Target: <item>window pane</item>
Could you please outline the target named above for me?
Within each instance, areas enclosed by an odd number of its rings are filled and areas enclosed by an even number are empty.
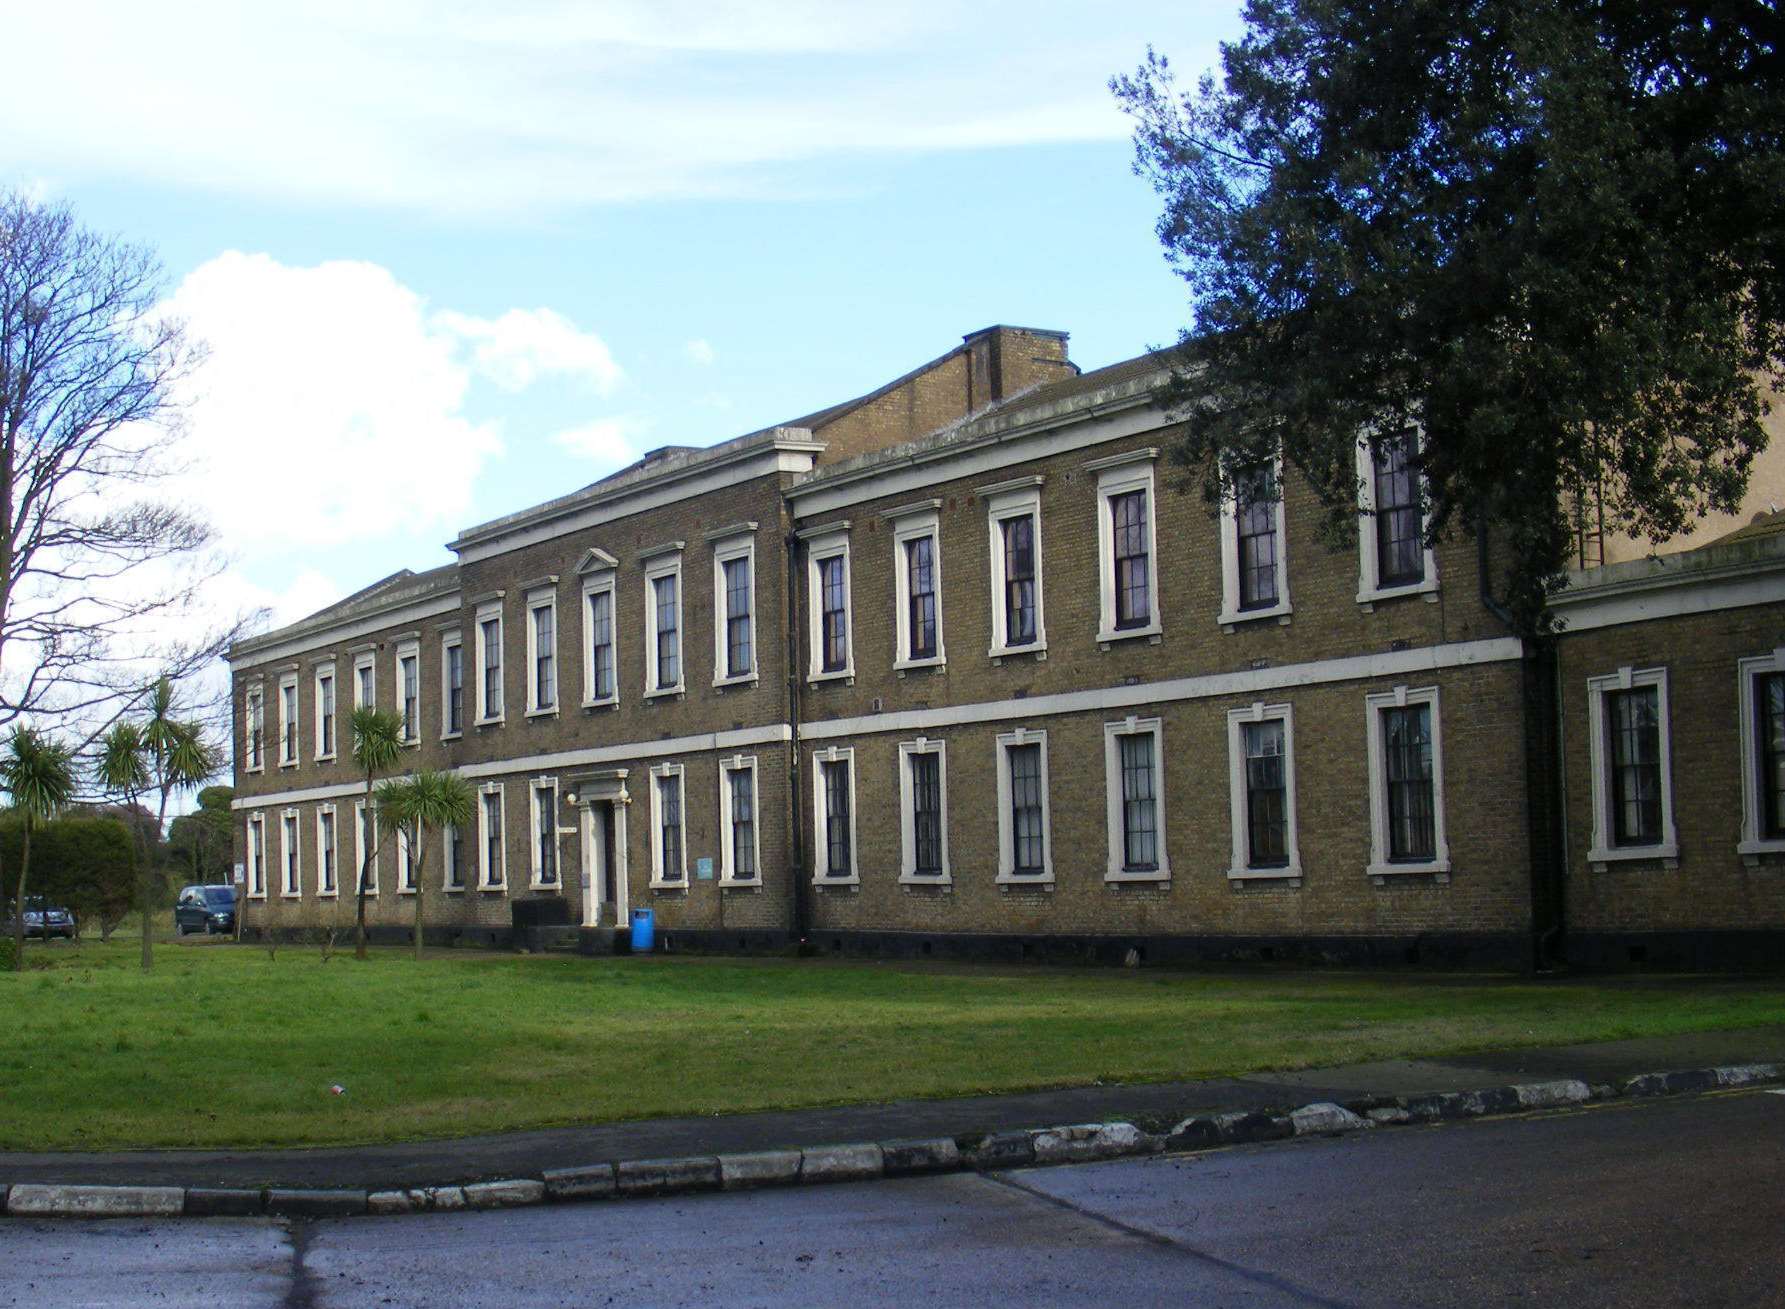
[[[1009,745],[1007,757],[1010,779],[1013,874],[1038,874],[1044,871],[1045,861],[1040,744]]]
[[[1755,682],[1755,700],[1758,718],[1757,733],[1762,835],[1769,839],[1785,838],[1785,672],[1758,675]]]
[[[1426,862],[1436,858],[1435,815],[1429,704],[1383,709],[1382,727],[1385,752],[1389,861]]]
[[[1005,572],[1005,608],[1006,642],[1010,647],[1033,643],[1036,637],[1034,518],[1029,515],[1004,520],[1002,524]]]
[[[833,761],[822,764],[825,788],[826,844],[826,873],[830,876],[845,876],[849,874],[851,863],[850,836],[850,802],[846,761]]]
[[[486,793],[483,798],[486,879],[489,885],[500,885],[503,880],[502,857],[502,829],[501,796],[497,793]]]
[[[1244,751],[1249,867],[1288,866],[1287,807],[1284,724],[1280,719],[1242,725],[1242,747]]]
[[[494,718],[502,713],[501,674],[501,647],[500,620],[491,619],[481,625],[482,636],[484,680],[483,697],[483,713],[486,718]]]
[[[405,740],[419,739],[419,662],[417,657],[409,656],[400,660],[403,714],[403,735]]]
[[[937,649],[936,628],[936,603],[934,565],[934,539],[926,536],[906,542],[907,569],[909,658],[916,659],[934,657]]]
[[[677,577],[672,575],[655,579],[654,584],[657,667],[657,688],[661,689],[675,686],[680,682],[677,589]]]
[[[1124,868],[1131,871],[1150,871],[1158,868],[1158,845],[1156,807],[1155,735],[1150,732],[1124,734],[1118,737],[1121,773]]]
[[[752,879],[756,874],[754,817],[753,772],[747,768],[737,768],[729,772],[733,877],[739,879]]]
[[[535,664],[534,676],[535,706],[541,708],[554,707],[556,703],[555,664],[555,606],[542,606],[533,611],[534,628]]]
[[[847,625],[845,575],[845,559],[841,556],[834,556],[820,561],[818,565],[821,588],[821,618],[822,666],[824,671],[841,671],[847,664]]]
[[[455,733],[462,731],[463,721],[464,679],[462,646],[455,644],[447,647],[445,653],[447,668],[448,697],[447,712],[447,731]]]
[[[679,880],[682,874],[682,830],[680,777],[674,775],[658,778],[660,828],[660,848],[662,861],[661,876],[664,880]]]
[[[1151,617],[1147,512],[1147,492],[1138,490],[1111,497],[1110,508],[1113,524],[1116,627],[1120,629],[1147,625]]]
[[[726,670],[728,676],[743,676],[751,670],[753,656],[749,574],[750,562],[746,557],[727,561],[724,565],[727,625]]]
[[[1607,729],[1610,736],[1612,825],[1613,845],[1636,846],[1657,844],[1661,838],[1661,790],[1658,687],[1643,687],[1606,694]]]
[[[1410,465],[1412,438],[1408,434],[1378,441],[1374,448],[1375,525],[1379,584],[1384,586],[1408,584],[1423,580],[1424,566],[1417,473]]]
[[[443,840],[443,851],[445,867],[445,884],[449,887],[463,887],[463,843],[461,831],[457,826],[449,825],[444,829]]]
[[[1241,475],[1237,480],[1236,524],[1240,595],[1241,610],[1270,607],[1278,603],[1277,568],[1278,553],[1276,489],[1272,467],[1261,466]]]
[[[537,862],[540,872],[540,880],[545,883],[556,883],[558,879],[557,866],[557,795],[555,787],[542,787],[535,790],[537,813],[536,841],[537,847]]]
[[[918,875],[940,875],[942,871],[943,832],[941,808],[940,757],[933,753],[916,753],[908,756],[910,770],[913,814],[914,873]]]

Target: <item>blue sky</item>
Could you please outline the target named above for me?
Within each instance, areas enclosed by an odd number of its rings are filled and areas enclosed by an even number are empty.
[[[87,222],[155,245],[170,273],[171,303],[212,350],[190,393],[191,494],[210,511],[236,564],[220,604],[267,605],[285,622],[398,567],[442,563],[455,530],[588,483],[656,444],[707,444],[855,395],[956,344],[962,334],[996,321],[1065,329],[1080,365],[1094,368],[1173,339],[1187,305],[1152,233],[1158,202],[1131,169],[1127,128],[1104,83],[1139,62],[1149,40],[1194,75],[1238,29],[1237,0],[1206,4],[881,4],[220,4],[44,6],[8,26],[33,57],[8,100],[70,107],[0,131],[0,181],[71,202]],[[77,103],[65,91],[73,67],[84,70]]]

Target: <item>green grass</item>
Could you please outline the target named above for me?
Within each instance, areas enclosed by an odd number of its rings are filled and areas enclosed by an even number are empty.
[[[1645,978],[1532,982],[1502,977],[1273,971],[1201,973],[665,958],[603,960],[444,951],[418,965],[404,950],[322,962],[313,949],[162,944],[151,976],[137,970],[135,939],[31,949],[34,970],[0,977],[0,1008],[8,1034],[0,1053],[0,1149],[69,1149],[334,1144],[456,1135],[587,1122],[1228,1074],[1392,1057],[1785,1023],[1785,981]]]

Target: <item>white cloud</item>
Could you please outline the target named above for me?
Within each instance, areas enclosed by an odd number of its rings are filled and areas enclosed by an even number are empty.
[[[319,0],[297,5],[243,5],[234,0],[194,0],[172,7],[108,0],[74,23],[59,6],[16,6],[6,22],[9,47],[33,52],[7,69],[11,102],[57,106],[0,133],[0,170],[53,170],[66,181],[118,177],[265,199],[547,219],[596,203],[663,197],[785,193],[788,166],[865,154],[1123,138],[1129,130],[1103,83],[1138,62],[1148,39],[1164,43],[1186,71],[1213,63],[1213,40],[1238,26],[1231,0],[1196,11],[1161,3],[1096,8],[1061,0],[989,0],[970,6],[923,0],[840,6],[832,0],[736,0],[732,3],[520,0],[495,10],[475,0],[424,6]],[[70,67],[81,68],[81,96],[63,94]]]
[[[567,318],[547,308],[531,310],[511,309],[492,320],[450,311],[441,311],[432,319],[436,326],[471,343],[475,368],[507,392],[521,391],[547,375],[581,379],[603,396],[610,394],[623,375],[604,342],[598,336],[580,331]]]
[[[688,357],[695,363],[702,366],[709,366],[715,361],[715,353],[711,344],[703,338],[697,338],[687,341],[685,348]]]
[[[602,472],[613,471],[635,461],[643,452],[640,439],[649,428],[649,421],[639,416],[623,415],[598,420],[556,433],[551,439],[552,443],[572,454],[597,464]]]
[[[193,463],[184,491],[207,510],[227,548],[264,553],[294,544],[339,545],[457,525],[482,465],[502,449],[496,427],[468,419],[463,409],[470,378],[455,335],[433,328],[425,301],[376,264],[339,261],[303,268],[285,266],[265,255],[227,252],[193,270],[172,295],[170,305],[211,353],[190,386],[189,439],[181,453]]]

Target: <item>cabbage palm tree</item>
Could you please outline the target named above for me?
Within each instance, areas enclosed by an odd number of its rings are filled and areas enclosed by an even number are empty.
[[[138,799],[151,785],[149,758],[141,727],[131,721],[118,721],[101,739],[96,777],[104,791],[121,801],[134,836],[130,846],[142,927],[141,965],[146,972],[152,967],[151,919],[148,856],[143,825],[135,816]]]
[[[353,711],[349,720],[352,739],[352,756],[364,775],[368,811],[372,812],[374,783],[376,776],[393,768],[401,753],[403,736],[403,719],[394,711],[362,706]],[[366,886],[372,863],[377,858],[377,845],[369,840],[364,840],[365,852],[360,869],[356,891],[356,958],[364,960],[367,956],[366,911]]]
[[[70,749],[33,728],[19,725],[10,735],[0,759],[0,784],[10,795],[13,807],[22,817],[22,848],[14,920],[14,968],[24,969],[25,916],[32,829],[38,822],[47,821],[70,802],[75,788],[74,766]]]
[[[415,873],[414,926],[414,949],[418,961],[422,953],[426,877],[423,872],[428,834],[447,826],[466,827],[474,815],[474,797],[471,785],[455,773],[423,769],[407,777],[381,783],[376,794],[376,808],[381,821],[406,834]]]

